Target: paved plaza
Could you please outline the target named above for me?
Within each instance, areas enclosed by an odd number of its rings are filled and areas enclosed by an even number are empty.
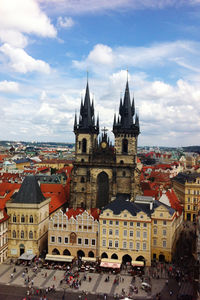
[[[42,290],[44,294],[49,287],[54,286],[56,291],[62,293],[60,292],[67,294],[72,292],[74,296],[70,299],[78,299],[78,294],[92,294],[100,296],[101,295],[107,295],[107,299],[114,299],[114,296],[119,295],[130,296],[134,299],[153,299],[153,296],[162,291],[165,286],[167,275],[168,274],[156,272],[158,276],[163,278],[156,279],[151,277],[152,291],[148,293],[141,289],[141,278],[137,276],[133,277],[125,272],[119,275],[119,283],[116,285],[115,280],[117,275],[105,273],[101,274],[98,273],[80,272],[78,279],[81,284],[78,289],[72,288],[63,280],[65,271],[40,268],[35,273],[34,268],[28,267],[28,272],[24,273],[25,268],[22,265],[18,266],[8,263],[0,264],[0,284],[3,284],[7,286],[24,287],[26,291],[32,289],[36,294],[36,290]],[[130,292],[130,285],[138,287],[138,293]],[[148,268],[146,268],[146,275],[151,275]],[[105,280],[109,275],[109,281]],[[87,278],[84,280],[84,275]],[[51,298],[49,293],[49,300]],[[91,282],[89,279],[91,276]],[[14,268],[16,269],[14,273]]]

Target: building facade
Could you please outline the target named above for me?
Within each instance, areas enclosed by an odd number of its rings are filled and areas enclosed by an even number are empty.
[[[180,173],[175,177],[173,179],[173,187],[182,205],[184,212],[184,220],[187,221],[195,221],[200,207],[200,173]]]
[[[139,120],[135,111],[134,98],[131,105],[128,82],[127,82],[123,101],[120,100],[119,114],[118,118],[114,115],[113,130],[115,141],[115,146],[111,145],[105,128],[99,138],[99,117],[95,122],[94,105],[90,100],[89,87],[87,82],[86,92],[84,100],[81,104],[79,120],[78,123],[75,115],[74,128],[74,132],[76,137],[75,158],[74,167],[72,171],[71,192],[71,206],[75,208],[80,207],[88,208],[103,207],[114,197],[119,193],[126,193],[131,195],[132,202],[138,192],[139,193],[139,171],[137,167],[137,141],[139,133]]]
[[[170,206],[164,204],[155,200],[151,197],[137,196],[134,202],[130,202],[126,195],[120,195],[118,194],[116,199],[105,207],[99,217],[100,230],[99,235],[100,239],[99,246],[99,254],[101,258],[117,259],[122,262],[143,261],[147,266],[151,266],[151,260],[167,261],[171,262],[173,254],[175,250],[175,245],[182,227],[182,222],[183,218],[181,214]]]
[[[6,203],[7,211],[9,216],[8,229],[8,257],[18,258],[20,256],[24,253],[29,254],[39,255],[43,250],[47,249],[48,219],[49,221],[49,205],[50,199],[44,197],[35,176],[26,176],[21,186],[17,195],[13,195],[12,199]]]
[[[9,218],[7,214],[3,208],[1,211],[0,209],[0,263],[4,262],[7,258],[8,246],[8,220]]]
[[[87,257],[94,258],[98,257],[98,238],[99,226],[98,217],[99,213],[97,209],[94,209],[89,211],[82,209],[69,209],[65,214],[61,210],[54,215],[49,221],[48,240],[48,255],[63,255],[72,256],[77,258],[82,257]]]

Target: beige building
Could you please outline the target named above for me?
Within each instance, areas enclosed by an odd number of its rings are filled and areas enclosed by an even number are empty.
[[[149,203],[142,206],[139,204],[133,203],[129,201],[126,195],[117,195],[117,199],[107,205],[100,215],[99,219],[100,227],[100,231],[99,235],[100,239],[99,250],[101,258],[116,259],[124,263],[136,261],[144,261],[147,266],[151,266],[151,207]]]
[[[100,229],[99,235],[100,239],[99,246],[99,253],[101,258],[116,259],[124,263],[128,262],[143,261],[147,266],[151,266],[151,260],[156,259],[160,261],[166,261],[171,262],[176,240],[180,231],[182,223],[182,215],[170,206],[155,200],[151,197],[137,196],[135,202],[133,203],[129,201],[127,196],[118,194],[116,200],[110,203],[104,208],[99,217]]]
[[[35,176],[26,176],[17,194],[13,196],[11,200],[6,203],[7,211],[9,216],[8,229],[8,257],[14,257],[18,258],[20,256],[24,253],[29,254],[39,255],[43,250],[47,249],[48,222],[49,218],[49,205],[50,199],[45,199],[42,193],[39,185],[37,181]]]
[[[94,258],[94,261],[98,255],[98,225],[99,227],[98,217],[99,213],[97,209],[93,209],[87,211],[83,209],[69,209],[65,214],[61,210],[54,215],[49,221],[48,242],[48,255],[63,255],[77,257],[87,257]]]
[[[191,221],[195,221],[198,213],[198,210],[200,210],[200,173],[191,173],[187,172],[189,173],[180,173],[175,177],[173,179],[173,187],[182,205],[184,212],[184,220]]]
[[[7,214],[4,209],[0,210],[0,263],[4,262],[7,258],[8,246],[8,220],[9,218]]]
[[[174,253],[176,242],[179,236],[181,229],[182,229],[183,215],[176,211],[170,207],[164,204],[160,204],[154,211],[151,215],[152,224],[151,227],[151,259],[155,260],[171,262],[173,253]]]

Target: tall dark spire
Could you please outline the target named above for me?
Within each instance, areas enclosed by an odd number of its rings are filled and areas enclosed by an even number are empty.
[[[129,88],[128,79],[127,79],[125,91],[123,101],[123,103],[121,98],[120,100],[119,113],[118,120],[117,124],[114,117],[113,130],[114,134],[117,133],[133,133],[137,135],[139,134],[139,129],[133,121],[133,118],[135,114],[135,110],[134,97],[131,105]],[[120,119],[119,117],[120,115]]]
[[[76,124],[76,126],[74,126],[74,132],[78,132],[89,133],[93,132],[98,133],[99,131],[95,125],[94,107],[93,100],[91,104],[90,98],[89,87],[88,81],[87,80],[86,90],[84,99],[84,103],[81,98],[81,103],[79,120],[79,124]]]

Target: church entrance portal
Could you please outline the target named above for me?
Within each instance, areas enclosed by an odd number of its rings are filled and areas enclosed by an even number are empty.
[[[98,175],[97,180],[98,191],[97,194],[97,207],[100,208],[104,207],[109,201],[109,180],[108,175],[104,172],[102,172]]]

